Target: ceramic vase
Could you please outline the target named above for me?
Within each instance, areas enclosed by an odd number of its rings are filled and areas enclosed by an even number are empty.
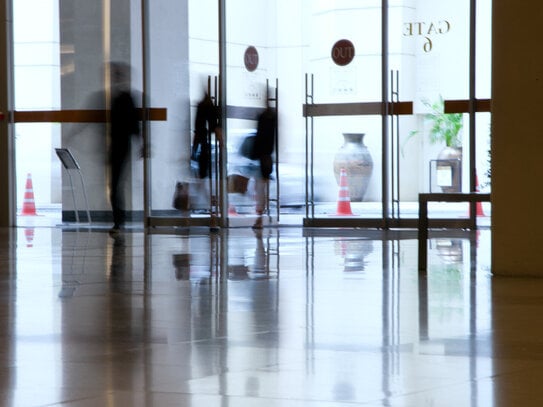
[[[341,168],[346,170],[350,199],[353,202],[359,202],[363,201],[373,170],[373,162],[372,157],[367,147],[364,143],[364,139],[365,133],[343,133],[344,142],[335,155],[333,163],[334,173],[336,180],[339,186]]]

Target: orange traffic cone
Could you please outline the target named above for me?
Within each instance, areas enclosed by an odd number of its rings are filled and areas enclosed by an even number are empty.
[[[22,210],[21,215],[29,216],[33,216],[37,215],[36,210],[31,175],[32,174],[28,173],[26,182],[25,191]]]
[[[340,171],[339,189],[337,207],[336,215],[353,215],[351,210],[349,188],[348,190],[347,176],[346,171],[343,167]]]

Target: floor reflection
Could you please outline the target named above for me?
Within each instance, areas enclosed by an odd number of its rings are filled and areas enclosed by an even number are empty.
[[[496,314],[489,271],[488,230],[472,236],[469,232],[431,238],[428,274],[418,274],[416,232],[305,229],[295,228],[254,230],[242,228],[210,233],[205,229],[180,229],[150,233],[133,231],[111,235],[102,230],[35,229],[32,246],[23,232],[20,244],[3,254],[13,260],[14,272],[4,275],[3,296],[14,311],[3,315],[6,332],[0,351],[5,356],[4,393],[13,395],[3,405],[41,405],[66,403],[70,405],[297,406],[340,406],[344,405],[393,406],[489,406],[500,405],[493,383],[496,374],[494,324]]]

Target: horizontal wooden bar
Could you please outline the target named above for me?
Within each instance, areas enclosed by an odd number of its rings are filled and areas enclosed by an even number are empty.
[[[15,111],[13,114],[13,120],[17,123],[103,123],[107,122],[107,110],[51,110],[47,111]],[[147,111],[147,120],[154,121],[167,121],[167,108],[148,108]],[[143,118],[144,109],[138,109],[138,113],[140,120]]]
[[[488,193],[484,193],[475,192],[471,193],[419,193],[419,203],[432,202],[490,202],[492,196]]]
[[[395,115],[409,115],[413,114],[413,102],[407,101],[409,102],[389,102],[389,110],[390,114]]]
[[[259,107],[247,107],[228,105],[226,111],[227,118],[237,119],[254,120],[258,120],[259,115],[266,109]]]
[[[444,112],[448,114],[453,113],[469,113],[469,100],[446,100],[444,103]],[[491,99],[475,99],[475,112],[491,112]]]
[[[304,117],[330,116],[347,115],[378,115],[382,114],[382,104],[378,102],[371,102],[367,103],[353,103],[331,104],[303,104],[303,113]]]
[[[363,103],[350,103],[328,104],[303,104],[303,113],[304,117],[333,116],[362,115],[379,115],[383,114],[383,104],[380,102],[367,102]],[[388,107],[389,114],[413,114],[413,102],[389,102]]]

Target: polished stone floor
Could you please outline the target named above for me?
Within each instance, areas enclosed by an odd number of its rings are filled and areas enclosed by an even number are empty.
[[[543,281],[534,279],[493,278],[490,271],[490,230],[443,232],[430,235],[428,273],[418,274],[416,232],[338,229],[269,228],[257,233],[245,227],[210,233],[206,228],[146,230],[136,227],[110,237],[106,227],[78,228],[66,226],[0,229],[1,366],[0,381],[0,406],[116,406],[265,407],[294,406],[444,407],[543,406],[543,328]]]

